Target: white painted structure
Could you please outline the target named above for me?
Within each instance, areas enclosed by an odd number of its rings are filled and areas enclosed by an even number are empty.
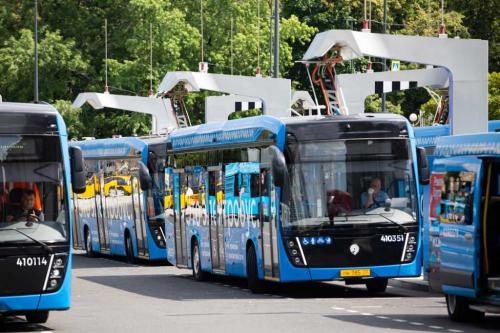
[[[152,134],[165,134],[179,127],[170,99],[165,99],[161,98],[119,95],[104,93],[95,93],[87,92],[85,93],[80,93],[72,104],[74,108],[80,107],[86,103],[88,103],[95,109],[109,108],[118,109],[152,115]]]
[[[330,30],[316,35],[303,58],[303,62],[312,62],[320,59],[334,47],[339,47],[343,61],[368,56],[438,66],[447,70],[449,78],[450,114],[451,133],[456,134],[486,132],[488,119],[487,104],[488,41],[469,39],[456,39],[380,34],[342,30]]]
[[[179,84],[183,84],[185,89],[189,92],[204,90],[242,96],[253,99],[258,99],[262,101],[264,114],[279,117],[286,117],[290,115],[290,110],[292,95],[291,80],[262,77],[228,75],[193,72],[184,72],[170,72],[166,74],[161,83],[158,91],[158,96],[165,96]],[[227,119],[227,110],[219,111],[210,108],[210,119]]]
[[[337,89],[343,101],[342,105],[345,107],[345,114],[358,114],[364,112],[365,101],[368,96],[380,92],[377,88],[381,87],[384,93],[395,91],[404,90],[416,87],[447,88],[449,84],[449,76],[447,71],[443,68],[430,68],[426,69],[364,73],[346,74],[337,74],[336,79]]]

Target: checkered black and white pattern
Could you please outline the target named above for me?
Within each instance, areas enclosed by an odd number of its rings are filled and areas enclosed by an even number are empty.
[[[262,102],[235,102],[235,111],[245,111],[255,109],[262,109]]]
[[[418,87],[418,82],[416,81],[375,81],[375,93],[379,94],[391,92],[416,88]]]

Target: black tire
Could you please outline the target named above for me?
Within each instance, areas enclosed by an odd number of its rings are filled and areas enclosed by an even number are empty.
[[[91,236],[90,232],[88,228],[86,228],[85,231],[85,248],[87,257],[95,257],[96,255],[97,254],[93,251],[91,243]]]
[[[366,283],[367,290],[370,292],[379,293],[385,292],[387,288],[388,283],[388,279],[386,278],[375,278],[368,280]]]
[[[258,274],[257,260],[256,255],[255,248],[252,246],[250,246],[247,253],[246,264],[248,287],[253,293],[261,293],[265,291],[265,286],[263,280],[259,279]]]
[[[132,240],[129,233],[127,232],[125,235],[125,246],[126,258],[127,262],[131,264],[135,264],[136,263],[136,259],[134,256]]]
[[[192,244],[191,252],[191,256],[192,272],[194,280],[199,281],[206,281],[208,276],[208,274],[201,269],[201,259],[200,255],[199,246],[197,240],[194,240]]]
[[[447,307],[448,314],[451,320],[457,322],[476,322],[482,320],[484,317],[486,313],[470,309],[468,300],[463,297],[451,295],[445,295]]]
[[[47,322],[49,315],[49,311],[33,311],[35,312],[30,312],[25,314],[25,315],[27,322],[34,324],[42,324]]]

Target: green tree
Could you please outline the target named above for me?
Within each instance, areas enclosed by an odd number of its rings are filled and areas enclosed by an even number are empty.
[[[74,40],[64,40],[58,31],[52,32],[46,29],[42,32],[39,47],[39,78],[40,100],[50,101],[65,98],[72,95],[79,82],[79,78],[84,74],[89,65],[82,58],[80,54],[74,47]],[[0,49],[0,91],[6,100],[15,101],[28,101],[33,100],[34,43],[31,30],[22,29],[18,38],[12,37],[6,40]]]
[[[489,42],[489,70],[493,72],[500,72],[500,66],[500,5],[498,0],[447,0],[447,10],[453,10],[463,14],[463,24],[468,27],[471,38],[476,38],[490,41]]]
[[[500,72],[493,72],[489,74],[489,90],[488,94],[489,100],[488,104],[489,120],[500,120]]]

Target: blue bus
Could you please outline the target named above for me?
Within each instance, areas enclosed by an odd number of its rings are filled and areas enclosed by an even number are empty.
[[[84,190],[83,163],[80,150],[68,147],[66,128],[61,116],[52,106],[41,104],[0,103],[0,272],[0,316],[25,315],[28,323],[46,323],[50,310],[67,310],[70,306],[71,282],[71,266],[72,220],[70,196],[71,191],[80,192]]]
[[[163,188],[166,151],[166,139],[162,137],[152,137],[144,138],[128,137],[119,138],[91,140],[72,142],[73,146],[79,147],[83,152],[86,176],[86,188],[84,192],[73,196],[75,215],[74,242],[75,248],[86,250],[88,256],[99,254],[125,256],[130,263],[137,259],[154,260],[166,260],[163,212]],[[141,183],[141,175],[146,175],[151,179],[145,184]]]
[[[425,162],[425,151],[416,149],[412,127],[403,117],[386,114],[363,114],[352,116],[298,117],[282,119],[264,116],[210,123],[176,130],[167,138],[167,167],[165,173],[165,193],[170,193],[165,208],[165,225],[168,260],[179,267],[191,268],[195,279],[202,280],[210,273],[246,277],[251,290],[257,292],[262,290],[264,280],[282,282],[324,280],[343,280],[348,284],[365,284],[370,291],[381,292],[386,289],[388,278],[419,276],[421,272],[420,205],[418,198],[420,173],[425,174],[425,165],[418,169],[419,161]]]
[[[431,172],[435,156],[435,151],[437,142],[440,137],[449,136],[450,134],[450,127],[447,125],[441,125],[418,127],[413,128],[417,147],[425,149],[427,161]],[[430,234],[428,229],[429,225],[428,223],[423,223],[423,235],[422,239],[423,247],[423,261],[428,263],[430,254],[429,241],[429,236]],[[424,218],[429,215],[430,187],[428,186],[420,186],[421,193],[424,204],[422,209]],[[488,123],[488,132],[493,133],[500,131],[500,120],[490,120]],[[423,274],[426,279],[428,278],[428,271],[424,269]]]
[[[469,135],[449,136],[439,138],[436,145],[430,180],[429,207],[425,222],[427,226],[426,230],[429,253],[425,262],[425,268],[431,288],[444,293],[450,318],[456,321],[480,320],[486,311],[500,313],[500,226],[498,222],[500,211],[500,133],[494,133]]]

